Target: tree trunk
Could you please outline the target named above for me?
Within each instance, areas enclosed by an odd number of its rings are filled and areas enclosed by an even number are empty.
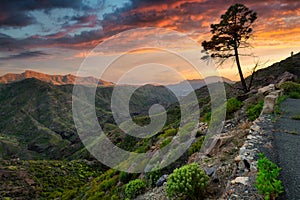
[[[254,77],[254,72],[253,70],[251,77],[250,82],[248,86],[248,91],[250,91]]]
[[[249,92],[248,91],[248,89],[243,75],[239,59],[239,55],[237,45],[236,43],[234,49],[235,54],[235,58],[239,74],[242,86],[245,93]]]

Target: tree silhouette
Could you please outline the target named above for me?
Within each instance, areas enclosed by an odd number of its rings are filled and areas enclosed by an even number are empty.
[[[221,58],[223,61],[231,57],[234,57],[236,62],[242,86],[245,93],[249,91],[250,87],[248,88],[243,75],[240,62],[238,49],[240,48],[249,47],[247,40],[251,37],[252,33],[252,26],[254,22],[257,18],[257,14],[242,4],[234,4],[228,8],[225,14],[221,15],[221,21],[217,24],[211,24],[211,32],[213,35],[210,41],[203,41],[202,45],[211,55],[212,58]]]

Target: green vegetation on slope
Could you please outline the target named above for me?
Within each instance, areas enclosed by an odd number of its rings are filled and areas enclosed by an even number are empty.
[[[11,198],[17,193],[30,199],[125,199],[126,184],[138,178],[140,174],[131,174],[104,168],[100,165],[95,165],[91,162],[77,159],[95,160],[83,147],[76,133],[71,112],[72,85],[56,86],[33,79],[28,79],[20,82],[0,86],[0,159],[9,159],[18,157],[22,159],[33,159],[37,161],[17,161],[13,164],[9,161],[2,161],[0,173],[1,182],[0,186],[1,196]],[[115,123],[110,108],[110,99],[113,87],[99,87],[96,93],[96,111],[100,125],[113,143],[124,149],[137,152],[145,152],[149,150],[161,148],[168,144],[177,133],[180,122],[180,106],[169,92],[161,87],[148,86],[144,86],[144,90],[140,89],[131,97],[130,111],[134,122],[142,126],[151,122],[147,111],[152,104],[159,103],[165,106],[168,115],[167,122],[163,128],[156,136],[145,139],[139,139],[126,135]],[[296,54],[293,60],[289,58],[269,68],[260,70],[254,75],[254,86],[262,86],[274,80],[286,70],[299,76],[299,69],[293,65],[299,59],[300,54]],[[179,168],[183,166],[189,155],[199,151],[204,137],[199,137],[193,143],[187,153],[174,163],[166,168],[149,173],[141,180],[145,182],[147,189],[153,187],[160,176],[172,172],[174,168]],[[235,112],[239,110],[243,103],[244,96],[240,96],[242,92],[235,88],[238,84],[232,86],[225,84],[227,99],[227,117],[232,117]],[[202,119],[210,120],[210,98],[207,86],[196,91]],[[248,107],[247,116],[254,120],[259,114],[263,103],[257,101]],[[187,133],[194,127],[188,124],[184,127]],[[141,186],[141,190],[135,190],[139,193],[145,190]],[[49,159],[57,159],[62,161],[49,161]],[[184,185],[184,188],[190,189],[190,185]],[[294,90],[295,83],[286,83],[292,85]],[[285,86],[289,92],[289,85]],[[11,191],[17,191],[12,195]]]
[[[1,134],[0,141],[2,148],[0,148],[0,157],[4,159],[14,158],[29,159],[80,159],[84,158],[89,160],[94,159],[84,149],[76,132],[72,115],[72,85],[61,86],[57,86],[34,79],[26,79],[18,82],[1,86],[0,93],[0,126]],[[100,124],[105,132],[116,145],[127,150],[136,150],[135,143],[146,144],[147,143],[137,139],[126,135],[115,125],[111,111],[110,103],[113,87],[98,87],[96,94],[96,112]],[[152,104],[159,103],[166,107],[177,101],[176,97],[163,87],[146,85],[136,90],[132,96],[130,103],[130,111],[135,120],[138,124],[143,125],[148,124],[145,114]],[[172,119],[168,119],[169,122],[176,119],[172,115]],[[124,87],[132,87],[130,86],[121,86]]]
[[[232,116],[234,112],[238,111],[243,105],[243,103],[235,98],[231,98],[227,100],[226,106],[226,110],[227,118],[231,118],[234,116]]]
[[[282,84],[281,83],[280,88],[284,90],[284,94],[291,98],[298,99],[300,99],[300,85],[299,83],[291,82],[286,82]]]
[[[101,164],[94,162],[90,162],[82,160],[64,161],[48,161],[44,160],[36,161],[0,161],[1,165],[0,174],[5,173],[10,174],[9,179],[10,184],[4,184],[1,187],[0,197],[6,197],[17,198],[16,194],[23,195],[21,194],[27,191],[20,191],[20,193],[14,193],[10,194],[9,191],[17,190],[20,188],[24,190],[28,187],[32,193],[32,197],[43,199],[71,199],[77,195],[80,187],[87,183],[92,179],[95,178],[103,173],[104,169]],[[0,177],[0,182],[7,183],[5,175]],[[21,178],[25,180],[24,184],[18,179]]]
[[[264,102],[265,101],[261,100],[256,104],[253,104],[248,106],[247,109],[246,114],[250,121],[254,121],[257,117],[258,118],[263,108]]]
[[[283,192],[283,188],[282,183],[278,178],[281,169],[275,164],[266,158],[263,154],[259,154],[258,165],[258,171],[255,185],[258,190],[260,194],[263,194],[265,199],[267,200],[274,199],[280,194]]]
[[[202,199],[204,194],[205,189],[208,183],[209,178],[205,173],[204,171],[200,169],[199,165],[195,163],[192,164],[186,165],[178,169],[175,169],[173,173],[168,177],[167,186],[167,193],[170,198],[175,197],[177,200],[180,196],[181,197],[185,199]]]

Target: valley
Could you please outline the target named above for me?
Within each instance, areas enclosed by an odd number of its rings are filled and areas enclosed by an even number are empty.
[[[72,115],[72,98],[81,98],[72,96],[73,84],[57,84],[31,77],[9,83],[0,83],[0,179],[3,184],[0,187],[0,196],[13,199],[125,199],[125,187],[131,180],[142,179],[147,183],[147,192],[160,188],[155,183],[164,174],[171,174],[173,170],[194,161],[201,163],[204,160],[199,159],[201,147],[205,137],[207,128],[210,124],[211,109],[209,92],[206,86],[200,88],[195,91],[200,109],[200,125],[195,136],[195,140],[186,153],[168,167],[154,172],[138,174],[132,174],[111,169],[97,161],[86,149],[77,134]],[[95,97],[95,105],[98,122],[110,140],[117,146],[125,150],[138,153],[143,153],[160,149],[169,144],[176,136],[180,124],[181,114],[179,101],[176,97],[168,88],[161,86],[145,85],[140,87],[124,85],[119,87],[132,87],[136,89],[131,98],[129,107],[131,117],[136,124],[143,126],[151,123],[148,113],[149,108],[154,104],[161,104],[167,110],[167,120],[162,130],[152,137],[148,138],[137,138],[126,134],[115,124],[110,105],[110,99],[115,85],[98,85]],[[252,90],[246,96],[240,89],[240,83],[224,83],[227,99],[227,115],[222,134],[235,134],[236,140],[230,139],[218,150],[207,157],[205,162],[214,164],[227,163],[228,167],[224,172],[218,171],[218,178],[222,177],[222,183],[216,183],[211,178],[210,189],[207,195],[212,198],[221,197],[225,191],[227,182],[234,167],[234,158],[237,154],[236,150],[231,150],[242,146],[252,122],[257,116],[250,120],[249,108],[253,109],[264,96],[258,94],[258,89],[273,83],[290,81],[296,76],[300,77],[300,54],[296,54],[293,58],[288,58],[267,68],[259,70],[254,74]],[[83,85],[87,91],[90,88]],[[245,81],[250,81],[250,76]]]

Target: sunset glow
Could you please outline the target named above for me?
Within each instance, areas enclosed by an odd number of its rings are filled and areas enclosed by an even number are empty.
[[[256,62],[260,62],[262,67],[266,67],[289,56],[293,50],[294,54],[300,51],[300,2],[296,0],[270,0],[266,1],[244,0],[238,1],[232,0],[228,1],[190,0],[153,1],[145,0],[115,0],[111,1],[97,0],[88,1],[84,0],[64,1],[49,0],[45,1],[29,1],[25,0],[21,2],[17,1],[7,1],[1,2],[0,11],[0,76],[9,73],[20,73],[27,69],[35,70],[40,72],[54,74],[75,74],[86,56],[101,56],[94,53],[88,54],[92,49],[102,42],[124,31],[136,28],[149,27],[159,27],[181,32],[200,44],[204,40],[209,40],[211,36],[210,31],[210,24],[218,22],[221,16],[229,6],[235,3],[242,3],[259,14],[255,24],[253,38],[249,41],[252,47],[244,52],[254,56],[241,58],[244,74],[249,74]],[[239,80],[235,66],[231,61],[218,68],[222,76],[235,80]],[[122,53],[122,44],[116,44],[111,47],[110,56],[117,56]],[[132,34],[124,38],[124,44],[129,40],[138,40],[151,34],[146,32],[144,36]],[[178,69],[189,79],[201,78],[182,68]],[[146,58],[149,51],[139,50],[135,53]],[[166,80],[174,80],[174,78],[166,76]],[[172,41],[172,37],[165,39]],[[181,51],[188,51],[188,47]]]

